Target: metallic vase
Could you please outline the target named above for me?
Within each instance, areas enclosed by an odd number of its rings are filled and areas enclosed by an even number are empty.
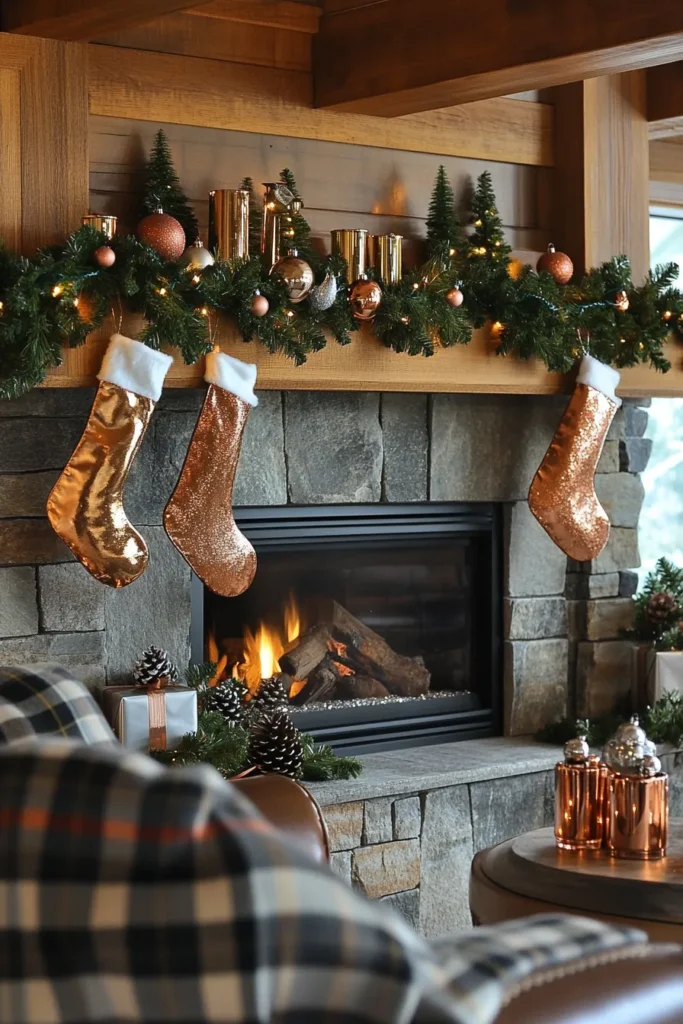
[[[591,757],[584,763],[573,764],[565,762],[557,763],[555,770],[555,835],[557,846],[568,850],[599,849],[604,837],[605,815],[606,769],[597,758]]]
[[[248,259],[249,255],[249,191],[244,189],[220,189],[209,192],[209,249],[217,253],[220,258],[225,260]]]
[[[293,204],[297,202],[292,192],[279,182],[263,183],[265,190],[263,202],[261,251],[263,256],[263,262],[267,269],[271,269],[280,257],[280,252],[282,232],[282,219],[291,215]]]
[[[606,846],[611,856],[639,860],[659,859],[665,856],[668,836],[668,776],[663,772],[649,778],[610,772],[608,780],[607,807],[607,827]]]
[[[117,220],[116,216],[92,214],[89,214],[82,217],[82,224],[93,228],[98,231],[101,231],[109,241],[113,239],[116,234],[116,230]]]
[[[346,262],[346,281],[349,286],[364,276],[367,271],[368,230],[364,229],[336,229],[331,231],[332,253],[343,257]]]
[[[374,263],[379,279],[385,284],[395,284],[400,282],[402,275],[402,248],[403,236],[391,233],[386,235],[375,236],[375,248],[376,254]]]

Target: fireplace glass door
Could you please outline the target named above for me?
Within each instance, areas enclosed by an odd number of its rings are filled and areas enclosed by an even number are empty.
[[[498,508],[490,505],[430,505],[393,505],[250,509],[239,510],[238,523],[257,549],[258,569],[253,585],[244,595],[230,600],[203,592],[203,631],[194,656],[219,661],[222,676],[241,678],[254,696],[264,680],[278,678],[286,691],[296,725],[340,750],[356,752],[492,734],[499,730],[500,662],[500,534]]]

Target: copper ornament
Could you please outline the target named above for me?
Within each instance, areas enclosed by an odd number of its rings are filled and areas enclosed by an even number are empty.
[[[232,493],[244,429],[251,408],[248,403],[216,385],[210,384],[185,460],[178,482],[164,512],[164,526],[170,539],[205,585],[213,592],[225,597],[237,596],[247,590],[254,578],[257,562],[253,547],[236,526],[232,509]]]
[[[532,482],[529,493],[529,508],[557,546],[569,557],[577,561],[590,561],[601,552],[608,540],[610,529],[609,519],[596,496],[593,479],[607,433],[618,407],[616,403],[599,391],[584,383],[577,383],[561,421],[545,456]]]
[[[547,248],[546,252],[539,257],[537,264],[537,272],[548,272],[558,284],[563,285],[567,284],[573,275],[574,269],[573,264],[569,256],[564,253],[557,251],[551,243]]]
[[[110,247],[105,245],[96,249],[93,255],[95,261],[100,268],[110,268],[114,263],[116,258],[114,250]]]
[[[286,287],[290,302],[296,304],[304,300],[313,287],[315,278],[312,269],[308,263],[297,255],[297,251],[293,248],[288,255],[278,260],[270,272],[281,279]]]
[[[185,234],[181,224],[173,217],[160,210],[143,218],[138,225],[136,233],[139,240],[148,245],[166,262],[175,262],[179,260],[185,250],[186,244]]]
[[[464,296],[460,288],[454,287],[447,291],[445,296],[446,300],[451,307],[456,308],[460,307],[464,300]]]
[[[381,303],[382,293],[380,286],[377,282],[366,280],[359,280],[353,285],[349,294],[349,300],[353,315],[358,321],[369,321],[373,319]]]
[[[258,292],[253,297],[251,303],[251,313],[256,317],[260,318],[266,315],[270,307],[268,299],[263,295]]]
[[[148,551],[144,540],[128,521],[123,506],[123,490],[128,472],[145,433],[156,402],[103,380],[99,385],[87,425],[80,441],[48,498],[47,515],[54,530],[68,546],[92,576],[111,587],[120,588],[130,584],[144,572],[148,562]]]

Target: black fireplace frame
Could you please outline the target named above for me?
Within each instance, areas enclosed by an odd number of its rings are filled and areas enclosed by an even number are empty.
[[[487,551],[490,569],[490,633],[491,649],[486,682],[491,706],[472,711],[459,693],[426,701],[304,712],[292,710],[293,722],[320,742],[328,743],[341,753],[362,753],[498,735],[502,733],[502,507],[489,503],[428,503],[400,504],[246,507],[235,511],[236,522],[258,551],[301,545],[303,531],[307,544],[321,543],[346,537],[383,538],[422,535],[449,537],[464,533],[488,537]],[[193,573],[192,584],[191,654],[193,664],[205,661],[204,587]]]

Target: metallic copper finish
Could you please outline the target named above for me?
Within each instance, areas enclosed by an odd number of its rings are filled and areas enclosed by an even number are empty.
[[[605,438],[618,407],[615,403],[599,391],[586,384],[578,383],[546,454],[532,482],[529,493],[529,507],[536,518],[560,549],[571,558],[581,562],[596,558],[607,542],[610,529],[609,518],[596,497],[593,481],[595,470],[603,448]]]
[[[555,835],[557,846],[568,850],[597,849],[602,845],[604,835],[605,815],[606,768],[596,759],[583,764],[557,763],[555,770]]]
[[[249,191],[242,189],[220,189],[209,192],[209,249],[218,252],[219,257],[224,260],[249,259]]]
[[[108,240],[112,240],[116,234],[116,228],[117,220],[116,216],[106,215],[89,214],[82,217],[82,224],[93,228],[103,233]]]
[[[337,229],[331,231],[331,245],[333,254],[342,256],[346,263],[346,283],[351,285],[367,273],[368,231],[365,229]]]
[[[278,182],[264,183],[265,191],[263,199],[262,230],[261,250],[264,264],[268,270],[276,263],[280,256],[282,222],[282,218],[290,213],[293,204],[296,200],[291,191]]]
[[[377,253],[375,265],[379,279],[385,284],[395,284],[400,282],[402,275],[402,248],[403,236],[392,234],[375,236],[376,253]]]
[[[607,825],[606,846],[611,856],[638,860],[660,859],[666,855],[669,811],[668,802],[668,776],[664,773],[648,778],[609,773],[607,801]]]
[[[123,491],[127,475],[145,433],[156,402],[103,380],[99,385],[87,425],[79,443],[48,498],[47,515],[54,530],[95,578],[112,587],[119,588],[130,584],[144,572],[148,562],[148,551],[144,540],[128,521],[123,506]]]
[[[235,525],[231,503],[234,480],[241,447],[242,436],[250,409],[250,405],[226,390],[210,384],[177,485],[164,511],[164,525],[171,540],[199,577],[214,593],[227,597],[238,596],[250,586],[256,571],[256,555],[252,546]]]
[[[162,689],[150,688],[148,692],[149,736],[149,750],[165,750],[167,742],[166,698]]]

